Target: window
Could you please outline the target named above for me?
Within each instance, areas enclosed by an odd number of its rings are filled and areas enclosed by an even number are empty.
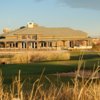
[[[27,39],[31,39],[31,35],[26,36],[29,38]]]
[[[22,39],[26,39],[26,36],[24,35],[23,34]]]
[[[35,39],[37,39],[37,35],[33,35],[32,38],[33,39],[37,40]]]

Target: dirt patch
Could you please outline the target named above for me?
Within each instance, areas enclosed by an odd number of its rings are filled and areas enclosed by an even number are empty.
[[[83,77],[84,78],[100,78],[100,72],[95,73],[95,72],[88,70],[81,71],[83,70],[81,70],[77,75],[77,72],[74,72],[62,73],[53,74],[53,75],[61,77],[76,77],[76,75],[81,78]]]

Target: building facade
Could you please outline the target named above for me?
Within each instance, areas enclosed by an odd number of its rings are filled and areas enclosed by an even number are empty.
[[[6,49],[13,50],[43,50],[41,49],[46,50],[60,50],[77,49],[91,49],[92,47],[92,43],[90,38],[88,38],[88,34],[84,32],[76,30],[73,30],[69,28],[49,28],[41,26],[39,26],[36,24],[32,23],[28,23],[27,26],[23,26],[18,29],[13,31],[9,31],[8,28],[6,31],[6,28],[3,34],[1,34],[0,39],[0,50],[8,50]]]

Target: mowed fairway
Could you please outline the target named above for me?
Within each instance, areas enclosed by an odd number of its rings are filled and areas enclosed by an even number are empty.
[[[4,80],[8,79],[12,80],[11,79],[17,75],[18,75],[19,69],[21,72],[21,76],[25,78],[33,77],[34,76],[38,76],[36,75],[40,76],[43,71],[44,76],[45,75],[48,75],[58,73],[62,73],[73,72],[78,69],[76,68],[79,66],[81,66],[81,70],[83,68],[86,70],[92,70],[97,67],[100,66],[100,55],[97,53],[84,53],[84,54],[77,52],[79,53],[73,52],[71,52],[71,59],[66,61],[59,61],[43,62],[37,62],[29,64],[10,64],[0,65],[0,68],[2,72],[4,79]]]

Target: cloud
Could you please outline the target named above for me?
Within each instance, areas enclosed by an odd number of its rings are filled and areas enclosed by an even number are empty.
[[[100,10],[100,0],[59,0],[59,2],[64,3],[62,4],[68,5],[73,8],[86,8],[91,9]]]
[[[67,5],[73,8],[87,8],[85,9],[89,8],[88,9],[100,10],[100,0],[56,0],[54,1],[59,1],[61,3],[65,5]],[[33,0],[36,2],[41,2],[45,0],[43,0]]]

